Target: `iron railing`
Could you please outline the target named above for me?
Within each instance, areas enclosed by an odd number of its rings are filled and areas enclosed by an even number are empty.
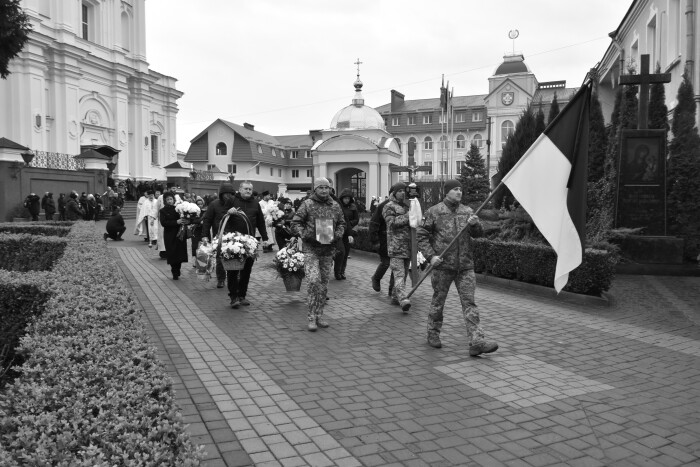
[[[76,159],[73,155],[69,154],[34,150],[34,157],[30,165],[31,167],[42,168],[67,170],[76,171],[85,169],[85,159]]]

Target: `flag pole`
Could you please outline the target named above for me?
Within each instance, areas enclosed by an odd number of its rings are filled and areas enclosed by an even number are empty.
[[[467,223],[438,256],[441,260],[445,254],[451,249],[470,225]],[[434,268],[431,263],[426,269],[424,273],[406,296],[408,299],[413,294],[424,280],[431,272]],[[502,180],[497,187],[492,191],[486,199],[476,210],[472,215],[477,215],[491,200],[504,184]]]

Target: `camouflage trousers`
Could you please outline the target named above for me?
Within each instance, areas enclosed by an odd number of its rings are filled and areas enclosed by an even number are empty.
[[[480,320],[478,308],[474,302],[476,282],[474,270],[464,270],[460,271],[435,269],[432,273],[432,284],[434,291],[431,303],[427,326],[428,334],[435,333],[440,333],[443,322],[443,310],[450,286],[454,281],[462,306],[462,313],[466,324],[468,340],[470,344],[484,339],[484,333],[480,325]]]
[[[399,301],[406,299],[406,292],[405,290],[407,275],[410,263],[410,259],[408,258],[390,257],[390,266],[394,279],[394,285],[392,297]]]
[[[308,308],[307,318],[309,322],[313,322],[322,317],[324,308],[326,303],[327,287],[332,267],[333,256],[319,256],[312,252],[305,251],[305,274],[307,282],[307,300]]]

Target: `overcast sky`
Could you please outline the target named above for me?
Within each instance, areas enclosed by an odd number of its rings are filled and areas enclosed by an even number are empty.
[[[178,79],[177,88],[185,94],[178,102],[177,149],[187,152],[191,139],[219,117],[240,124],[248,121],[258,130],[273,135],[307,134],[310,129],[327,129],[336,111],[352,102],[356,72],[355,62],[359,56],[365,104],[374,107],[389,103],[391,89],[396,89],[410,99],[437,98],[443,73],[457,95],[488,94],[488,80],[507,53],[522,52],[529,67],[539,81],[566,80],[568,87],[578,87],[591,67],[597,65],[611,42],[607,34],[617,29],[632,0],[431,0],[355,0],[350,2],[326,0],[146,0],[147,56],[151,69]],[[508,36],[510,30],[520,31],[514,44]]]

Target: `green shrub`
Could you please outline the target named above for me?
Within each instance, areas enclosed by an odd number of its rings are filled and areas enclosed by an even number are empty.
[[[155,349],[148,344],[141,313],[128,286],[113,272],[118,269],[101,244],[95,240],[95,223],[76,223],[67,239],[72,245],[46,276],[45,285],[52,293],[43,312],[32,320],[18,350],[25,358],[24,364],[16,369],[22,374],[0,394],[0,465],[58,465],[62,466],[125,465],[199,465],[203,454],[189,437],[174,399],[171,381],[157,359]]]
[[[60,258],[66,248],[67,242],[65,238],[41,236],[37,236],[26,234],[14,234],[0,233],[0,269],[22,272],[31,271],[46,271],[51,269],[56,261]]]
[[[369,232],[369,228],[366,226],[361,226],[359,225],[354,228],[356,234],[354,237],[354,242],[352,248],[365,251],[372,252],[377,252],[377,247],[370,242]]]
[[[4,386],[7,380],[15,378],[19,373],[9,368],[13,365],[21,365],[23,361],[22,356],[15,353],[19,343],[19,339],[24,335],[27,324],[34,317],[43,312],[45,304],[50,294],[46,286],[46,273],[20,274],[0,269],[0,389]]]
[[[14,218],[31,218],[31,214],[29,210],[25,207],[23,203],[18,203],[7,211],[5,218],[5,221],[12,222]]]
[[[474,256],[475,272],[492,274],[498,277],[546,286],[553,287],[557,256],[553,249],[546,245],[528,243],[508,242],[500,242],[479,238],[474,241]],[[563,290],[580,294],[599,296],[603,292],[609,289],[613,279],[618,258],[616,252],[589,248],[585,250],[582,264],[569,274],[569,282]]]
[[[47,221],[43,222],[19,223],[0,223],[0,233],[27,234],[39,236],[48,236],[65,237],[70,231],[70,226],[75,222],[65,221]]]

